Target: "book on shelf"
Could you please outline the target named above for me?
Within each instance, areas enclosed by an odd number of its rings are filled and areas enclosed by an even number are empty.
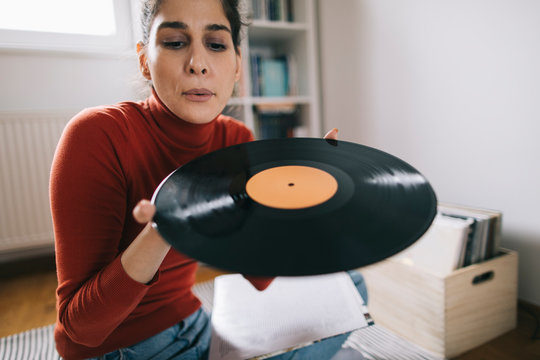
[[[261,95],[264,96],[283,97],[289,95],[288,72],[287,57],[278,57],[276,58],[265,58],[261,59],[260,67]]]
[[[271,56],[253,52],[250,56],[252,87],[252,96],[281,97],[295,95],[296,91],[296,72],[294,59],[291,55]]]
[[[255,105],[255,130],[257,138],[262,139],[283,138],[294,137],[295,129],[300,125],[298,105],[292,103],[286,103],[282,104],[263,104]]]
[[[277,277],[265,291],[257,291],[241,274],[219,275],[214,281],[214,295],[211,322],[212,332],[209,355],[210,360],[229,360],[257,358],[264,358],[309,345],[317,341],[372,325],[373,321],[363,300],[349,275],[345,272],[323,275],[295,277]]]
[[[251,10],[253,18],[257,20],[278,21],[294,22],[294,17],[293,0],[251,0]]]

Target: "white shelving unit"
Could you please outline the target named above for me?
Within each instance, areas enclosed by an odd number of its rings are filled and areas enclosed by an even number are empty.
[[[316,20],[314,0],[292,0],[293,16],[293,21],[276,21],[257,19],[253,19],[244,36],[242,45],[243,65],[243,74],[239,84],[238,95],[231,99],[224,113],[243,121],[250,129],[257,130],[257,118],[254,106],[262,104],[289,104],[293,103],[298,106],[300,125],[296,130],[297,136],[321,137],[321,127],[319,101],[318,58],[316,35]],[[295,68],[296,90],[292,96],[276,97],[253,96],[252,85],[250,56],[253,51],[262,51],[276,56],[285,55],[291,55],[296,64]],[[243,0],[250,13],[252,0]]]

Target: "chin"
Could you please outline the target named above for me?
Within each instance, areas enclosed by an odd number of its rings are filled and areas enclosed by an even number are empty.
[[[219,114],[220,113],[214,114],[210,114],[207,113],[203,114],[193,114],[184,116],[178,116],[182,119],[187,122],[195,124],[205,124],[210,122],[216,118]]]
[[[222,112],[225,105],[221,106],[216,104],[206,103],[195,104],[191,103],[185,104],[184,102],[177,113],[180,118],[188,122],[198,124],[204,124],[210,122],[216,118]]]

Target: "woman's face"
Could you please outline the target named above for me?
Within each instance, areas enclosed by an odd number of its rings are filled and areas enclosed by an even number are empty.
[[[232,93],[235,81],[240,78],[241,57],[235,50],[232,39],[229,22],[225,14],[220,0],[164,0],[152,24],[148,45],[139,51],[139,60],[143,76],[152,81],[155,91],[164,104],[179,117],[188,122],[200,124],[211,122],[223,109]]]

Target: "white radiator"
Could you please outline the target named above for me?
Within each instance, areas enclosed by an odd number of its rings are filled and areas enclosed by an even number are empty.
[[[52,252],[54,248],[52,221],[50,213],[48,187],[51,164],[57,143],[67,121],[73,116],[75,112],[65,113],[0,113],[0,262],[45,252]]]

